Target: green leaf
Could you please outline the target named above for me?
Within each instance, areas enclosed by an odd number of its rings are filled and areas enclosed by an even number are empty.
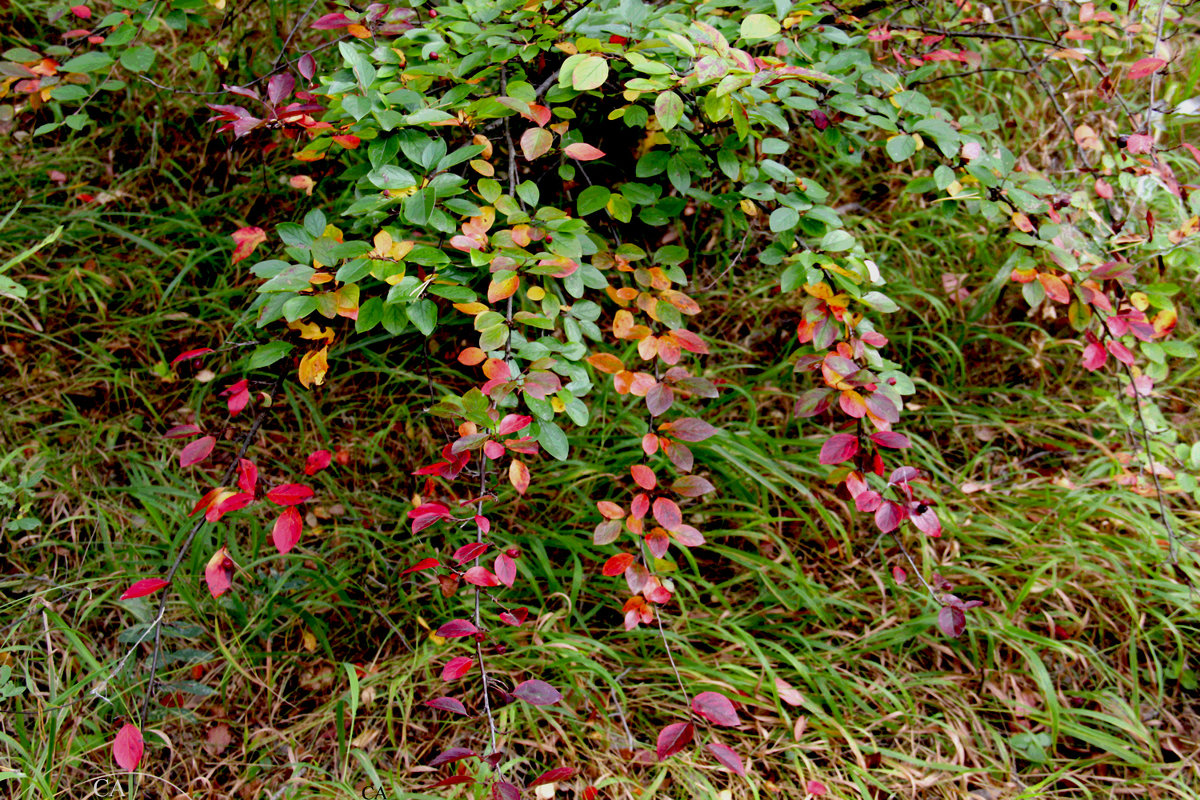
[[[137,45],[122,53],[119,60],[122,67],[134,73],[143,73],[150,69],[154,62],[157,53],[147,45]]]
[[[106,68],[114,64],[113,60],[109,55],[98,52],[88,52],[70,59],[59,68],[59,74],[72,73],[86,73],[95,72]]]
[[[820,245],[820,249],[833,252],[848,250],[853,247],[855,240],[851,235],[843,230],[832,230],[824,236]]]
[[[668,131],[675,127],[682,119],[684,107],[682,99],[674,91],[668,91],[659,95],[655,102],[655,113],[663,130]]]
[[[264,344],[256,348],[250,357],[248,367],[253,370],[269,366],[285,356],[293,349],[293,344],[286,342],[277,341]]]
[[[406,314],[415,327],[428,337],[436,326],[438,313],[436,304],[432,301],[427,299],[422,299],[409,304],[406,308]]]
[[[886,150],[888,154],[894,162],[898,162],[903,161],[911,157],[916,151],[916,140],[910,135],[906,134],[902,134],[888,139],[886,145]]]
[[[603,85],[608,78],[609,72],[607,60],[600,56],[590,55],[582,59],[575,67],[571,76],[572,86],[576,91],[584,91],[596,89]]]
[[[873,309],[880,312],[889,313],[897,311],[899,307],[891,298],[878,291],[870,291],[862,296],[861,301]]]
[[[539,422],[540,428],[537,438],[538,443],[555,459],[561,461],[565,460],[569,451],[568,441],[566,435],[555,423],[543,420]]]
[[[740,24],[740,37],[747,40],[755,40],[767,38],[775,35],[781,31],[780,23],[773,18],[764,14],[750,14]]]
[[[579,195],[577,201],[577,214],[582,217],[600,210],[606,206],[612,193],[606,186],[594,185],[586,188]]]
[[[782,206],[774,210],[771,214],[769,220],[770,231],[777,233],[792,229],[799,223],[800,215],[795,209],[786,206]]]

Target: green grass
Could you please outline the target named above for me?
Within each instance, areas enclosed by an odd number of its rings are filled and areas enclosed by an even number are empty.
[[[905,536],[926,580],[942,575],[961,597],[984,600],[960,640],[936,632],[936,609],[913,575],[898,585],[890,569],[908,565],[892,537],[882,537],[827,483],[815,457],[825,430],[789,413],[807,378],[791,374],[795,299],[772,294],[773,269],[745,264],[702,299],[717,347],[704,369],[729,383],[704,412],[724,433],[695,448],[702,471],[721,491],[684,509],[709,545],[673,556],[676,597],[664,633],[688,692],[718,691],[738,700],[743,727],[697,735],[736,747],[752,777],[736,780],[691,749],[662,765],[646,758],[662,725],[685,718],[687,706],[656,628],[622,628],[623,579],[599,575],[610,549],[592,546],[596,499],[619,497],[645,423],[643,409],[600,390],[592,428],[575,439],[570,459],[537,472],[528,497],[501,501],[491,515],[498,537],[522,546],[518,582],[505,601],[530,608],[532,622],[510,635],[488,666],[505,685],[540,676],[564,690],[565,701],[542,711],[517,702],[498,711],[502,740],[520,756],[508,773],[528,777],[564,762],[581,770],[570,786],[595,785],[612,798],[801,798],[813,778],[840,798],[1193,798],[1200,792],[1197,595],[1167,567],[1156,502],[1115,486],[1112,454],[1128,431],[1095,412],[1096,379],[1082,372],[1053,320],[1030,320],[1019,296],[996,279],[999,235],[903,198],[858,221],[865,241],[907,300],[889,326],[890,355],[920,378],[905,424],[947,528],[942,539]],[[196,154],[135,126],[153,167],[118,164],[110,181],[101,152],[84,139],[0,168],[0,196],[20,198],[19,224],[0,229],[0,263],[62,224],[63,237],[13,273],[31,297],[1,314],[0,526],[6,561],[0,580],[0,663],[13,671],[0,716],[0,781],[17,798],[86,797],[99,780],[118,780],[108,746],[120,722],[135,718],[147,685],[148,644],[133,644],[155,614],[152,601],[117,601],[133,578],[164,573],[189,527],[184,514],[215,478],[201,469],[180,470],[161,432],[199,406],[206,425],[222,425],[213,393],[236,375],[198,381],[196,368],[165,369],[177,352],[216,341],[259,336],[243,313],[253,285],[244,266],[230,267],[228,234],[269,203],[293,202],[226,164],[229,181],[203,181]],[[445,429],[429,416],[423,340],[367,337],[338,352],[327,385],[311,392],[289,383],[253,448],[269,481],[299,475],[305,454],[319,447],[346,448],[350,463],[312,479],[320,494],[297,551],[280,558],[269,544],[269,519],[246,516],[200,531],[167,604],[163,704],[152,703],[142,796],[357,797],[369,786],[394,799],[441,796],[417,791],[442,775],[423,766],[448,746],[487,748],[482,721],[448,721],[421,704],[445,691],[439,668],[463,646],[436,641],[430,631],[469,607],[466,594],[445,598],[426,574],[397,575],[422,555],[451,552],[461,538],[439,525],[413,536],[404,517],[424,485],[410,473],[440,450]],[[226,543],[239,567],[234,592],[214,602],[200,582],[207,554]],[[1180,432],[1195,439],[1195,369],[1163,386]],[[818,163],[818,179],[852,201],[876,178],[898,184],[902,176],[866,164],[861,186]],[[1180,571],[1195,583],[1196,505],[1172,496],[1186,556]],[[1021,102],[1000,79],[979,81],[970,102],[995,109]],[[941,288],[942,271],[967,273],[972,300],[955,305]],[[436,351],[427,359],[434,381],[462,382]],[[112,204],[82,205],[77,193],[121,193]],[[67,188],[46,179],[48,164],[72,177]],[[697,240],[720,222],[695,216]]]

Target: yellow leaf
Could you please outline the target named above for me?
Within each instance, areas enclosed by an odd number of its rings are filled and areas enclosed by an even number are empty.
[[[457,303],[452,306],[457,310],[468,315],[475,316],[489,310],[488,306],[478,302],[473,302],[469,303]]]
[[[319,350],[310,351],[302,358],[299,368],[299,380],[306,389],[314,385],[320,385],[324,383],[326,373],[328,369],[327,352],[328,347],[323,347]]]

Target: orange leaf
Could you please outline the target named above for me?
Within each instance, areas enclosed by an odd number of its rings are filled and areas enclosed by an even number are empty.
[[[586,361],[596,369],[601,372],[608,374],[616,374],[624,369],[622,362],[616,356],[606,353],[598,353],[587,357]]]
[[[494,303],[512,296],[516,291],[519,286],[520,280],[518,275],[514,274],[509,277],[500,281],[493,280],[489,285],[487,295],[489,302]]]
[[[235,264],[250,256],[256,247],[267,239],[266,232],[260,227],[245,227],[234,232],[231,236],[235,242],[235,248],[231,262]]]
[[[566,155],[572,158],[582,161],[588,161],[598,159],[604,157],[605,153],[589,144],[581,143],[576,143],[566,146],[565,151]]]
[[[308,352],[301,360],[299,367],[299,380],[305,388],[309,388],[313,385],[320,385],[324,383],[326,373],[328,369],[327,354],[327,347],[323,347],[319,350]]]
[[[530,474],[528,469],[524,463],[514,459],[510,464],[509,473],[509,478],[512,485],[520,494],[524,495],[529,487],[530,481]]]

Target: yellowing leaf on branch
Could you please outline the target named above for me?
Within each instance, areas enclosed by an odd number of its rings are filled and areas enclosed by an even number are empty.
[[[327,352],[328,347],[323,347],[319,350],[308,352],[301,360],[299,368],[299,380],[306,389],[314,385],[320,385],[324,383],[326,373],[328,369]]]

